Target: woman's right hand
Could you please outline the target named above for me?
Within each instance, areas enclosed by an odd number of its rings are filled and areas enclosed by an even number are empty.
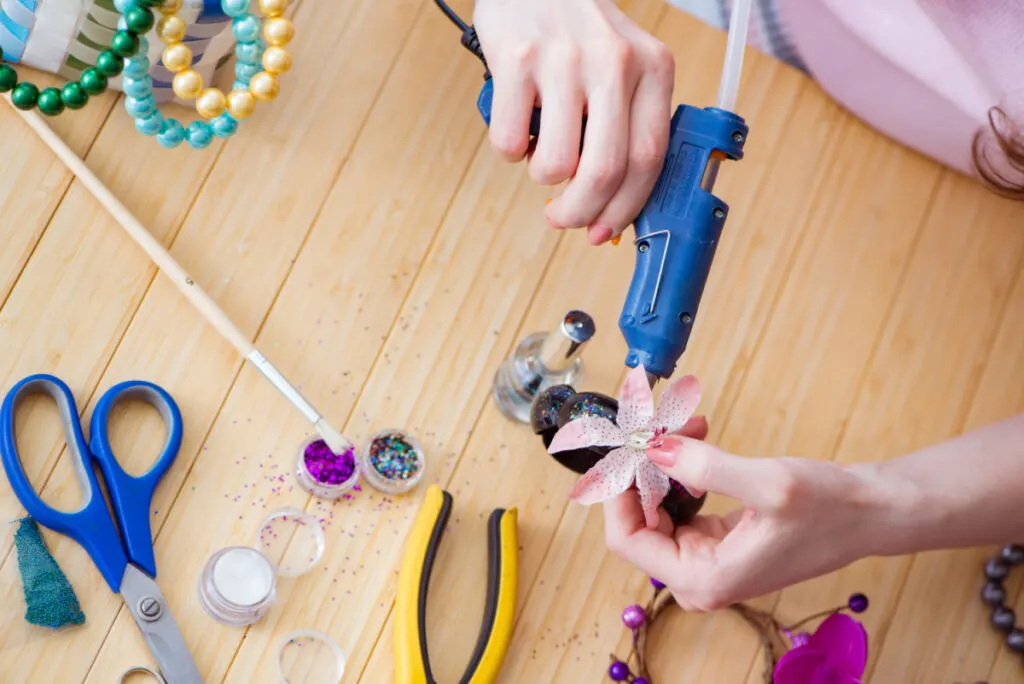
[[[493,79],[494,91],[489,135],[492,147],[511,163],[529,158],[530,175],[537,184],[556,185],[568,180],[562,194],[548,203],[545,216],[555,228],[586,228],[591,244],[600,244],[620,234],[636,218],[653,189],[667,150],[674,78],[674,60],[667,48],[628,18],[611,0],[476,0],[474,24]],[[541,132],[534,151],[529,150],[529,123],[534,106],[542,106]],[[585,141],[580,153],[583,115],[587,117]]]

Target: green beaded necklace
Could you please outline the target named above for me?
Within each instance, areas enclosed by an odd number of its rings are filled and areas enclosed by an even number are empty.
[[[42,114],[56,117],[66,109],[75,110],[83,108],[88,102],[90,97],[102,94],[108,88],[108,79],[119,75],[123,69],[125,59],[137,54],[140,46],[140,37],[150,31],[155,23],[155,16],[151,8],[161,4],[163,0],[137,0],[138,4],[132,5],[123,14],[125,29],[116,31],[107,50],[99,54],[95,66],[85,69],[78,80],[66,83],[62,88],[50,87],[42,89],[29,81],[19,82],[15,69],[7,64],[0,64],[0,93],[9,93],[14,106],[22,110],[30,110],[37,107]],[[0,61],[4,55],[0,49]]]

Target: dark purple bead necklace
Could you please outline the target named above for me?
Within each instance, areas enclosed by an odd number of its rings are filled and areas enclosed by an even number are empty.
[[[1013,567],[1024,564],[1024,546],[1012,544],[1003,547],[998,554],[987,561],[984,567],[986,582],[982,590],[982,600],[992,608],[991,621],[994,627],[1005,634],[1008,647],[1016,653],[1024,654],[1024,628],[1016,625],[1015,611],[1006,604],[1007,592],[1003,584]]]

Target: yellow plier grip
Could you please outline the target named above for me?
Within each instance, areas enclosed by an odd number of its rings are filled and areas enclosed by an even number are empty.
[[[452,496],[436,485],[429,486],[423,503],[412,529],[399,575],[395,611],[395,672],[397,684],[437,684],[431,672],[426,640],[426,602],[433,565],[452,507]],[[493,510],[488,523],[488,569],[487,598],[482,626],[471,660],[458,684],[493,684],[496,680],[510,641],[515,615],[518,575],[517,511],[513,508]]]

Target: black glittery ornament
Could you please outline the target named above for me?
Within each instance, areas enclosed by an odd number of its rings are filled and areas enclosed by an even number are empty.
[[[577,392],[570,385],[556,385],[546,389],[539,393],[532,403],[530,417],[531,426],[535,434],[540,435],[546,448],[548,447],[559,427],[558,420],[558,414],[563,405]]]
[[[564,403],[558,413],[557,420],[559,428],[563,427],[571,421],[583,417],[601,417],[616,423],[618,406],[617,400],[602,394],[594,392],[581,392],[573,396]]]
[[[697,515],[703,506],[707,497],[706,493],[698,498],[693,497],[684,487],[674,480],[670,480],[671,488],[661,505],[666,511],[676,526],[687,524]]]

